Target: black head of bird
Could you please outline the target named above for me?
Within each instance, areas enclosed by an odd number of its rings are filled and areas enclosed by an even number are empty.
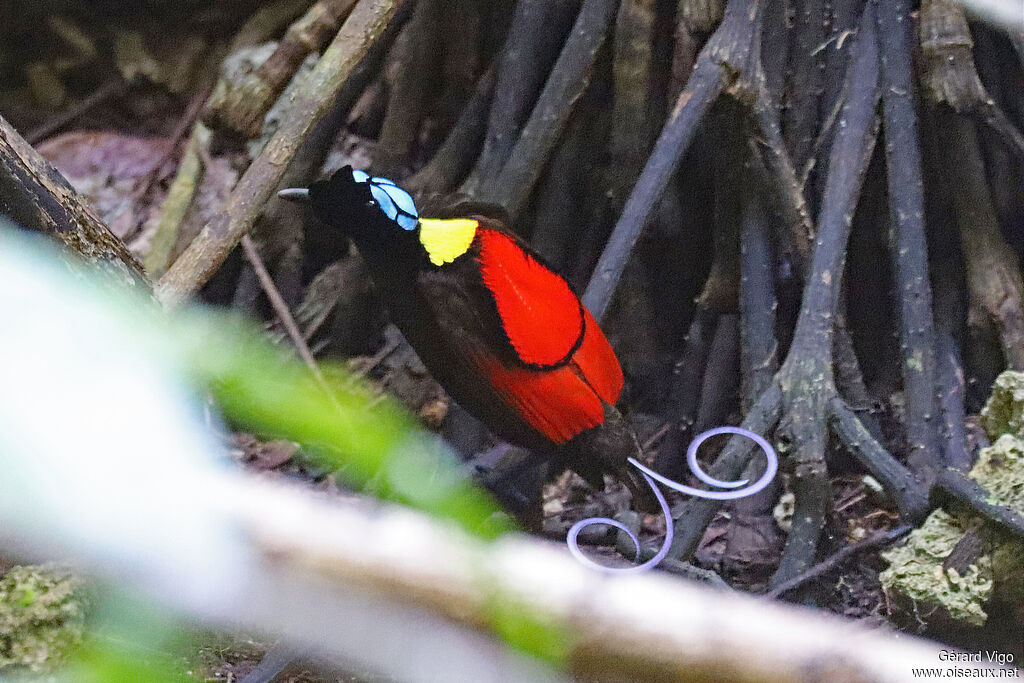
[[[414,233],[418,222],[418,212],[411,196],[387,178],[375,177],[346,165],[333,174],[330,178],[314,182],[307,190],[298,188],[283,190],[279,194],[282,198],[296,200],[308,200],[318,218],[342,231],[359,242],[366,240],[377,240],[385,242],[404,233]]]

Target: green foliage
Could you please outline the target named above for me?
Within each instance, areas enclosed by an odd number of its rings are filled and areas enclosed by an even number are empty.
[[[410,415],[390,400],[381,400],[337,366],[325,369],[326,386],[318,382],[304,365],[283,355],[253,329],[219,315],[194,314],[177,322],[175,329],[183,354],[183,364],[197,381],[211,390],[217,404],[229,420],[267,436],[298,441],[354,484],[362,486],[373,480],[373,493],[458,523],[465,529],[484,538],[495,538],[513,527],[486,494],[471,484],[439,441],[426,435]]]
[[[495,633],[513,647],[556,666],[564,664],[569,653],[572,640],[570,633],[564,624],[539,615],[529,607],[498,592],[491,594],[488,606],[491,627]]]
[[[54,668],[64,661],[70,651],[82,642],[85,626],[86,598],[81,581],[68,570],[56,565],[49,564],[37,566],[18,566],[11,569],[0,580],[0,668],[23,667],[36,672]]]
[[[322,382],[285,350],[270,343],[258,328],[223,314],[193,309],[166,316],[151,300],[64,262],[50,245],[0,229],[0,278],[25,289],[2,288],[20,336],[8,336],[8,349],[36,352],[52,361],[22,386],[19,403],[7,403],[12,415],[47,404],[60,386],[85,387],[92,403],[62,415],[67,441],[37,439],[38,429],[14,430],[5,445],[8,490],[16,481],[27,490],[50,492],[54,475],[72,477],[76,471],[118,473],[117,462],[138,463],[141,455],[151,456],[155,476],[175,474],[186,478],[174,483],[159,479],[163,491],[185,484],[188,473],[217,467],[215,443],[199,417],[202,400],[211,397],[228,422],[264,435],[296,441],[353,484],[444,519],[487,541],[513,528],[486,494],[474,487],[442,443],[426,433],[408,413],[338,367],[326,366]],[[60,667],[74,649],[74,662],[53,674],[73,681],[179,681],[188,665],[172,653],[181,652],[183,626],[126,593],[126,586],[106,585],[86,624],[85,608],[77,596],[78,580],[66,574],[50,578],[27,569],[11,571],[0,584],[0,653],[27,670]],[[8,497],[5,512],[27,529],[34,525],[64,543],[84,541],[34,494]],[[547,629],[538,629],[534,638],[529,620],[516,619],[513,609],[496,614],[494,629],[525,649],[553,656],[560,641]],[[134,516],[123,500],[92,500],[87,490],[72,501],[109,521]],[[145,428],[125,421],[117,399],[134,400],[132,415],[146,417]],[[97,415],[110,418],[109,432],[90,432]],[[73,354],[64,354],[67,331],[77,330]],[[192,395],[194,406],[181,406]],[[110,432],[125,438],[111,441]]]
[[[983,425],[990,439],[994,441],[1004,434],[1012,434],[1024,439],[1024,373],[1015,371],[1006,371],[1000,374],[993,385],[992,392],[981,413]]]

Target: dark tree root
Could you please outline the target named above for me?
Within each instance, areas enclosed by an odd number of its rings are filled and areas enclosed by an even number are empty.
[[[809,258],[814,231],[813,221],[803,191],[803,184],[788,153],[782,134],[778,109],[770,100],[762,79],[760,84],[762,93],[754,104],[753,112],[756,117],[758,135],[752,139],[756,143],[764,166],[769,172],[762,176],[762,181],[771,191],[768,196],[771,206],[781,217],[785,231],[779,235],[780,243],[787,245],[796,272],[803,274],[805,264]]]
[[[410,192],[430,195],[449,192],[468,173],[483,141],[487,121],[486,112],[491,103],[495,84],[495,70],[492,65],[478,80],[474,91],[459,117],[440,147],[428,163],[403,183]]]
[[[675,511],[674,538],[667,557],[678,560],[693,556],[707,528],[721,504],[711,500],[694,498],[686,501]],[[726,480],[737,480],[750,460],[755,443],[743,437],[733,437],[728,440],[724,448],[715,461],[707,470],[715,478]],[[782,404],[782,396],[779,387],[773,383],[760,397],[747,413],[741,424],[742,428],[760,434],[766,434],[778,420]]]
[[[832,425],[837,434],[847,434],[843,438],[851,452],[882,484],[894,499],[903,519],[916,525],[935,507],[953,501],[966,505],[983,518],[1024,540],[1024,516],[1010,508],[990,503],[991,494],[961,470],[954,467],[946,467],[939,471],[932,485],[927,485],[894,458],[864,430],[848,407],[837,397],[831,403]]]
[[[792,9],[794,20],[792,47],[789,54],[788,71],[790,75],[790,82],[784,114],[787,146],[791,150],[793,160],[798,168],[804,167],[810,158],[817,134],[818,115],[824,84],[826,50],[817,49],[826,41],[826,31],[828,27],[827,4],[816,0],[793,0]]]
[[[735,402],[739,386],[739,316],[733,313],[720,314],[710,352],[703,379],[698,409],[693,431],[698,434],[721,424],[726,420]]]
[[[943,425],[942,452],[944,465],[961,471],[970,470],[974,460],[970,452],[968,438],[965,427],[965,418],[966,412],[964,404],[965,380],[959,351],[953,338],[948,332],[939,331],[936,338],[938,391]]]
[[[741,184],[745,150],[740,135],[728,115],[733,108],[724,103],[714,117],[714,123],[724,141],[723,147],[713,155],[713,164],[716,188],[714,210],[714,257],[707,277],[700,293],[696,298],[696,309],[687,335],[685,352],[678,366],[670,401],[677,427],[665,441],[656,461],[660,471],[677,478],[684,476],[686,469],[683,456],[687,442],[697,433],[715,425],[709,423],[712,414],[722,410],[711,410],[711,405],[719,401],[736,365],[732,352],[721,358],[715,347],[725,344],[728,331],[721,329],[725,317],[736,311],[740,278],[738,225],[740,221],[740,201],[733,189]],[[774,335],[774,330],[766,330],[767,334]]]
[[[730,0],[721,25],[701,52],[687,85],[680,95],[627,201],[591,278],[583,297],[584,303],[599,321],[603,318],[634,246],[709,108],[723,91],[731,87],[734,97],[749,91],[749,87],[739,87],[739,75],[759,73],[750,63],[756,64],[760,45],[760,27],[764,9],[762,0]]]
[[[875,415],[875,403],[866,385],[861,367],[845,317],[845,313],[841,312],[837,317],[835,323],[833,343],[833,361],[837,389],[866,428],[877,438],[881,438],[882,429]]]
[[[878,3],[878,24],[882,79],[892,255],[897,282],[900,342],[903,361],[903,383],[906,400],[906,427],[909,450],[907,460],[910,467],[924,482],[931,483],[939,466],[935,390],[935,359],[931,293],[924,226],[924,201],[921,154],[919,143],[918,120],[914,99],[910,10],[910,0],[888,0]]]
[[[1011,121],[986,90],[978,75],[972,52],[974,44],[964,12],[953,0],[922,0],[920,15],[920,28],[922,63],[922,80],[925,94],[932,103],[946,105],[958,113],[971,116],[977,121],[990,128],[1008,148],[1024,162],[1024,135]]]
[[[433,83],[431,78],[438,58],[437,41],[443,19],[443,6],[439,0],[418,0],[416,5],[399,41],[397,74],[392,85],[386,113],[382,122],[375,155],[375,164],[378,172],[391,178],[406,162],[408,155],[418,135],[420,124]]]
[[[768,220],[760,197],[755,193],[747,194],[742,204],[740,222],[740,331],[741,405],[744,411],[750,410],[760,395],[770,387],[778,367],[778,345],[775,330],[777,304],[772,269],[775,260],[769,237]],[[781,487],[779,481],[748,498],[740,499],[733,504],[736,516],[750,518],[769,514],[779,495]],[[755,461],[749,464],[742,477],[752,481],[759,473],[760,463]]]
[[[1024,289],[1018,257],[1004,239],[985,177],[985,169],[978,138],[973,122],[947,109],[938,113],[941,141],[937,143],[946,160],[944,167],[950,176],[949,181],[966,269],[969,300],[968,324],[974,334],[982,338],[997,338],[1007,367],[1024,371]]]
[[[697,307],[686,336],[684,350],[681,360],[677,363],[668,400],[669,412],[673,417],[674,427],[666,437],[656,456],[654,464],[657,470],[674,479],[682,478],[685,472],[680,454],[684,452],[686,445],[695,433],[693,429],[699,407],[704,375],[719,316],[719,312]]]
[[[938,473],[932,493],[936,503],[940,504],[952,501],[966,505],[986,520],[1020,539],[1024,540],[1024,516],[1011,508],[990,503],[991,494],[983,487],[962,472],[951,468],[947,468]]]
[[[870,7],[864,11],[856,58],[848,70],[848,94],[841,124],[833,148],[817,243],[794,341],[785,364],[749,412],[743,427],[764,434],[778,423],[778,434],[788,445],[787,461],[793,472],[797,501],[796,520],[773,583],[780,583],[805,570],[813,560],[830,499],[824,456],[829,400],[837,395],[832,376],[832,333],[839,302],[839,288],[853,213],[873,147],[877,128],[878,70],[873,13]],[[791,243],[799,257],[807,252],[812,229],[802,191],[784,144],[775,107],[771,103],[759,59],[763,7],[758,0],[732,0],[719,29],[708,42],[623,211],[583,298],[598,319],[603,315],[634,244],[708,107],[723,91],[749,109],[772,187],[772,194],[781,200]],[[716,507],[704,501],[690,501],[675,524],[676,538],[668,556],[678,558],[695,548]],[[738,477],[746,465],[749,449],[733,438],[712,468],[715,477]]]
[[[879,98],[877,54],[871,8],[864,13],[855,59],[848,70],[847,95],[838,136],[832,149],[818,234],[794,340],[785,363],[748,413],[743,427],[765,433],[777,424],[777,435],[785,445],[785,458],[792,472],[797,501],[793,527],[773,582],[775,586],[805,571],[813,561],[831,496],[824,461],[829,401],[838,395],[833,381],[832,332],[839,303],[840,283],[854,209],[874,146],[877,127],[876,106]],[[693,550],[715,508],[694,500],[676,523],[677,541],[670,556]],[[712,470],[725,469],[724,475],[736,477],[746,464],[738,444],[729,443]]]
[[[617,14],[614,35],[613,81],[614,85],[612,118],[608,146],[609,160],[604,188],[616,210],[620,207],[630,189],[631,180],[638,176],[643,167],[655,134],[649,96],[652,74],[653,46],[656,16],[656,9],[654,0],[622,0]]]
[[[564,274],[569,275],[573,252],[578,244],[577,231],[583,230],[580,220],[579,207],[587,202],[591,195],[590,180],[597,171],[600,153],[593,143],[593,139],[600,139],[598,131],[605,118],[601,100],[597,96],[598,88],[589,88],[579,105],[574,110],[562,139],[553,154],[542,182],[538,183],[536,195],[536,210],[531,244],[550,264]]]
[[[768,598],[777,599],[808,582],[832,572],[854,557],[870,551],[884,547],[898,540],[914,529],[912,525],[902,525],[888,531],[880,532],[873,536],[844,547],[828,558],[810,568],[798,576],[776,586],[764,596]]]
[[[778,366],[778,347],[775,331],[775,314],[777,306],[772,269],[774,259],[768,233],[768,222],[760,198],[753,194],[744,202],[740,230],[740,295],[741,333],[742,403],[744,410],[748,410],[771,383]]]
[[[562,50],[518,139],[508,153],[508,160],[499,166],[496,160],[491,162],[492,173],[482,173],[479,179],[479,189],[475,194],[480,199],[502,205],[514,220],[525,204],[571,114],[575,103],[583,94],[590,81],[590,75],[599,50],[606,39],[619,0],[585,0]]]
[[[848,451],[885,489],[895,502],[901,518],[914,523],[922,521],[929,512],[928,489],[886,450],[868,431],[846,403],[838,396],[830,401],[829,409],[831,429],[844,444]]]
[[[577,6],[572,0],[523,0],[516,3],[508,35],[498,63],[495,93],[490,109],[482,151],[473,170],[460,189],[467,194],[474,195],[480,188],[493,182],[508,159],[516,140],[516,135],[533,105],[556,58]]]
[[[1024,159],[1024,137],[1006,118],[980,80],[972,54],[973,40],[963,11],[950,0],[924,0],[921,13],[922,79],[926,86],[923,91],[935,113],[936,150],[943,159],[942,175],[949,175],[947,191],[951,196],[966,267],[970,304],[968,324],[980,347],[1000,346],[1006,365],[1013,369],[1024,369],[1024,292],[1019,261],[1003,237],[994,201],[986,182],[986,169],[975,121],[987,124]]]

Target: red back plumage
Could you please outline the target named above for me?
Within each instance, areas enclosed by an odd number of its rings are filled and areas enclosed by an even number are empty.
[[[513,238],[496,230],[483,228],[478,231],[480,268],[484,284],[494,298],[503,330],[520,360],[536,369],[506,367],[497,362],[480,362],[481,369],[506,401],[513,406],[531,426],[556,443],[563,443],[582,431],[600,424],[604,419],[603,402],[615,405],[623,386],[623,374],[613,350],[592,316],[582,305],[565,280],[523,249]]]
[[[511,344],[524,363],[543,366],[561,363],[577,347],[584,324],[583,311],[578,299],[564,280],[526,252],[507,235],[489,229],[480,231],[480,264],[484,283],[494,297],[504,330]]]

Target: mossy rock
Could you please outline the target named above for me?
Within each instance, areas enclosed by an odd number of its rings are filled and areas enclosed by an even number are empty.
[[[936,510],[920,528],[914,531],[905,543],[882,553],[882,557],[891,565],[879,577],[885,591],[910,601],[918,617],[928,619],[937,609],[944,617],[978,626],[985,624],[987,616],[983,606],[991,598],[993,590],[992,558],[985,554],[964,573],[943,570],[943,563],[968,529],[961,520],[950,515],[943,510]]]
[[[934,511],[920,528],[911,533],[906,542],[883,553],[882,557],[891,565],[880,576],[882,586],[898,606],[903,606],[917,618],[930,623],[946,620],[980,626],[987,621],[986,604],[993,599],[1019,610],[1024,606],[1024,544],[1000,530],[984,524],[982,520],[966,510],[949,513],[942,509]],[[1004,434],[991,446],[982,450],[970,475],[991,493],[991,502],[1024,512],[1024,441],[1012,434]],[[967,532],[973,529],[982,535],[984,552],[972,560],[965,570],[947,569],[942,565]]]
[[[1000,374],[993,385],[992,393],[981,413],[983,425],[990,439],[994,441],[1004,434],[1010,434],[1024,439],[1024,372],[1006,371]]]
[[[23,667],[35,672],[53,669],[65,661],[68,653],[82,642],[85,625],[86,601],[82,581],[65,568],[49,564],[36,566],[16,566],[9,570],[0,581],[0,671],[9,667]]]

